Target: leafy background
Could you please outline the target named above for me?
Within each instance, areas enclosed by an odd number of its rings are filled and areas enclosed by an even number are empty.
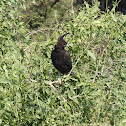
[[[96,2],[91,8],[86,2],[83,8],[77,5],[71,0],[65,1],[61,1],[52,8],[50,6],[53,1],[37,0],[1,0],[0,5],[0,62],[0,125],[77,125],[81,125],[85,126],[90,125],[97,125],[102,126],[115,125],[122,126],[126,125],[126,49],[126,16],[115,12],[114,8],[106,13],[100,11],[98,7],[99,3]],[[70,46],[69,51],[71,55],[73,66],[74,76],[61,77],[62,81],[61,85],[59,84],[51,85],[51,82],[56,81],[58,77],[58,71],[53,67],[50,56],[58,37],[67,32],[71,33],[64,39],[67,40]]]

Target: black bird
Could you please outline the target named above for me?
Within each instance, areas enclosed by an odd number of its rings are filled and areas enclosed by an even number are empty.
[[[52,51],[51,56],[52,62],[54,66],[57,70],[63,74],[67,74],[71,71],[72,67],[72,63],[70,55],[70,53],[63,48],[68,45],[67,44],[67,42],[62,38],[68,34],[70,33],[67,33],[63,35],[58,38],[58,41],[56,46],[55,44],[55,49]]]

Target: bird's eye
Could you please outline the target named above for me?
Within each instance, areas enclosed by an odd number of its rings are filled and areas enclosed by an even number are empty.
[[[65,46],[67,44],[64,43],[61,45]]]

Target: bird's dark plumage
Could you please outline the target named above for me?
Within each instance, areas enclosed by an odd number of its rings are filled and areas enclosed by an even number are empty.
[[[72,64],[71,59],[69,52],[64,49],[65,46],[67,46],[67,42],[62,38],[68,34],[69,33],[65,34],[64,35],[59,37],[58,40],[57,45],[55,45],[55,49],[52,51],[51,56],[52,62],[55,68],[63,74],[68,74],[72,68]]]

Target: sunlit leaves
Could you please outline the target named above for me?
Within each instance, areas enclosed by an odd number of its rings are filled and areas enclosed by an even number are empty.
[[[74,19],[70,11],[60,11],[63,9],[58,7],[54,16],[55,9],[49,13],[46,21],[41,20],[41,28],[33,30],[27,28],[28,21],[24,22],[27,14],[21,11],[20,9],[26,10],[31,7],[30,2],[35,4],[39,1],[31,0],[26,4],[29,1],[23,0],[17,7],[18,0],[12,0],[8,1],[2,0],[1,2],[2,6],[0,10],[0,52],[0,125],[75,125],[82,124],[101,125],[108,124],[115,122],[115,125],[121,124],[125,124],[125,108],[126,104],[125,99],[125,78],[126,74],[125,63],[125,53],[126,49],[125,42],[126,38],[125,33],[126,29],[125,20],[126,19],[124,15],[119,15],[112,12],[101,14],[101,13],[96,3],[91,9],[88,4],[76,14]],[[50,59],[51,50],[53,49],[58,37],[66,31],[70,33],[68,37],[66,37],[70,46],[69,50],[72,59],[74,75],[65,77],[61,76],[61,84],[53,82],[57,81],[58,73],[56,69],[54,68]],[[32,13],[31,17],[37,17]],[[33,12],[33,5],[31,12]],[[64,14],[65,16],[61,15],[59,14]],[[55,16],[57,19],[54,20]],[[45,2],[44,0],[40,2]],[[67,6],[65,6],[66,10]]]

